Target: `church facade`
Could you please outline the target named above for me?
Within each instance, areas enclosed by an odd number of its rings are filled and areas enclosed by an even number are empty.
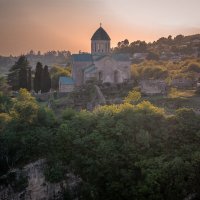
[[[75,86],[80,86],[84,84],[90,80],[94,80],[98,81],[102,83],[122,83],[130,79],[130,68],[131,62],[128,54],[111,54],[110,43],[111,39],[105,30],[100,26],[97,30],[93,35],[91,39],[91,53],[85,54],[87,53],[73,54],[72,57],[72,77],[75,82]]]

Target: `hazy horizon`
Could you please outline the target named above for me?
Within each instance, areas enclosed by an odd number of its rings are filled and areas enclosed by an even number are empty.
[[[200,0],[178,0],[175,2],[172,0],[151,0],[147,1],[143,0],[68,0],[17,0],[13,1],[5,0],[0,0],[0,55],[18,55],[29,52],[32,48],[36,53],[39,49],[42,53],[49,50],[68,50],[75,54],[78,50],[90,52],[90,41],[91,37],[98,27],[101,21],[103,27],[111,37],[111,47],[116,46],[118,42],[127,38],[129,41],[144,40],[148,42],[156,40],[162,37],[166,37],[169,35],[175,36],[179,34],[188,35],[196,34],[200,33],[200,14],[198,10],[200,5]]]

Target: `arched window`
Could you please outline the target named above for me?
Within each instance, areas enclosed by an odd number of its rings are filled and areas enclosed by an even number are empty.
[[[101,71],[99,71],[98,76],[98,80],[101,81],[103,80],[103,72]]]
[[[119,73],[116,69],[114,72],[114,83],[118,83],[119,81]]]

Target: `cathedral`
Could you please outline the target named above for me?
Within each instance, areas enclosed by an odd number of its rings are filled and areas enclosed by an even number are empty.
[[[111,40],[109,36],[105,30],[100,26],[93,35],[91,39],[91,53],[81,53],[72,55],[72,76],[75,86],[80,86],[84,84],[90,80],[94,80],[98,81],[102,83],[109,83],[113,84],[122,83],[130,79],[130,68],[131,62],[128,54],[111,54],[110,44]]]

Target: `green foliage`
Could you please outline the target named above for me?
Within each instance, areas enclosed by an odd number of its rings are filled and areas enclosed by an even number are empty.
[[[9,71],[8,78],[8,82],[9,84],[12,88],[12,90],[19,90],[21,88],[27,88],[25,89],[30,90],[31,88],[31,70],[28,65],[29,65],[29,63],[26,58],[25,56],[20,56],[17,62],[13,65]]]
[[[68,108],[65,110],[64,111],[62,114],[63,121],[64,120],[71,120],[74,116],[75,118],[76,112],[76,111],[71,108]]]
[[[40,158],[47,158],[48,162],[45,171],[45,176],[48,181],[56,183],[64,179],[65,175],[68,170],[79,176],[82,181],[78,193],[80,199],[110,200],[133,199],[149,200],[162,199],[170,200],[183,199],[189,195],[194,194],[199,198],[200,184],[200,150],[199,146],[200,132],[200,116],[190,109],[181,109],[176,111],[174,115],[168,116],[162,108],[159,108],[147,101],[131,104],[127,102],[117,105],[107,105],[97,107],[94,111],[90,112],[83,110],[78,112],[68,108],[64,111],[59,125],[56,121],[51,111],[43,107],[39,107],[32,96],[25,90],[20,90],[19,95],[10,106],[9,111],[5,111],[0,119],[3,121],[3,131],[0,129],[0,175],[12,168]],[[133,91],[129,97],[138,100],[140,96],[137,92]],[[66,198],[71,198],[69,191],[66,191]],[[27,108],[31,111],[27,113]]]
[[[200,39],[200,34],[188,36],[178,35],[173,38],[170,34],[168,37],[162,37],[158,39],[158,40],[151,43],[147,43],[144,41],[139,41],[141,40],[131,42],[130,43],[128,39],[118,42],[117,47],[115,47],[113,52],[116,53],[127,53],[131,54],[138,53],[144,53],[148,54],[146,59],[153,60],[159,60],[162,55],[166,56],[166,58],[172,58],[173,54],[178,55],[182,55],[194,56],[191,54],[194,54],[196,50],[194,49],[198,48],[198,44],[194,41]]]
[[[51,80],[47,65],[43,66],[45,67],[43,69],[42,63],[38,62],[36,66],[36,68],[34,80],[34,90],[37,94],[40,90],[41,93],[45,93],[50,91],[51,87]]]
[[[168,74],[167,70],[161,67],[148,67],[141,69],[141,75],[143,78],[152,79],[150,78],[157,79],[165,79],[168,75]]]
[[[0,132],[6,127],[11,120],[12,119],[10,115],[6,113],[0,113]]]
[[[195,62],[197,63],[192,63],[188,65],[187,71],[189,71],[190,73],[190,71],[198,73],[200,73],[200,63]]]
[[[12,104],[10,97],[9,98],[6,94],[5,96],[1,91],[0,94],[0,112],[8,112]]]
[[[180,94],[177,88],[171,88],[168,94],[169,97],[172,98],[176,98],[180,96]]]
[[[37,119],[39,124],[43,125],[49,127],[47,126],[52,126],[56,123],[56,119],[54,114],[53,111],[45,107],[40,107],[37,114]]]
[[[171,80],[177,78],[184,78],[189,79],[194,78],[196,73],[199,73],[199,69],[200,65],[198,59],[188,59],[181,61],[177,62],[167,61],[152,61],[154,60],[149,61],[145,61],[141,63],[132,65],[131,70],[132,78],[136,80],[149,79],[164,79],[169,82]]]
[[[10,90],[8,83],[7,85],[7,81],[6,78],[5,78],[1,76],[0,77],[0,89],[1,93],[6,94],[10,93],[9,92],[9,88]]]
[[[195,113],[189,110],[178,110],[175,116],[171,117],[166,116],[164,110],[156,107],[145,100],[137,105],[132,105],[127,103],[119,105],[102,106],[97,108],[91,113],[86,112],[76,113],[71,110],[66,114],[66,119],[61,126],[57,136],[57,151],[56,155],[80,176],[83,180],[83,184],[82,197],[89,199],[130,199],[134,198],[143,199],[181,199],[187,196],[195,183],[197,185],[198,179],[191,171],[195,165],[191,162],[190,153],[183,148],[191,143],[193,149],[198,149],[197,135],[193,134],[198,132],[200,119]],[[196,185],[193,191],[197,192],[199,187]],[[90,191],[85,193],[85,188]],[[189,132],[193,133],[190,136]],[[191,182],[186,181],[191,179]]]
[[[45,179],[50,182],[55,183],[57,183],[63,180],[65,170],[64,167],[63,167],[61,162],[54,160],[54,162],[49,162],[46,167],[45,170],[44,175],[45,173]]]
[[[71,74],[71,69],[70,67],[66,67],[66,68],[55,65],[56,66],[54,66],[50,69],[50,73],[52,82],[51,81],[52,87],[53,89],[57,90],[58,88],[59,77],[61,76],[65,76],[69,77]]]
[[[144,101],[140,103],[135,107],[139,110],[137,111],[144,112],[146,113],[144,114],[150,113],[164,115],[164,109],[160,108],[159,108],[155,106],[149,102],[148,101]]]
[[[42,78],[41,87],[41,91],[42,93],[49,92],[51,88],[51,80],[50,75],[48,70],[48,66],[45,65],[44,70],[43,68]]]
[[[128,39],[123,40],[125,41],[118,42],[118,44],[116,48],[114,48],[114,53],[132,53],[130,54],[137,53],[143,53],[147,52],[147,43],[144,41],[140,41],[140,40],[132,42],[133,43],[129,43]]]
[[[145,58],[148,60],[159,60],[159,55],[158,54],[153,52],[149,52],[148,56]]]
[[[25,89],[21,89],[17,98],[13,100],[13,104],[8,111],[4,113],[0,113],[0,164],[0,168],[2,172],[6,170],[19,164],[27,163],[29,161],[35,160],[47,155],[47,152],[51,153],[51,148],[56,128],[56,122],[53,112],[46,108],[39,108],[34,98]]]
[[[11,108],[11,112],[10,112],[12,117],[22,123],[31,123],[36,120],[37,120],[37,115],[39,107],[38,106],[35,100],[31,95],[26,89],[20,89],[19,94],[16,100],[14,100],[12,110]]]
[[[43,80],[42,82],[43,67],[42,65],[39,61],[36,66],[36,68],[34,80],[34,90],[37,94],[40,90],[41,92],[42,84]]]
[[[127,97],[125,97],[124,102],[127,103],[137,103],[141,98],[141,93],[137,91],[131,91],[129,92]]]

